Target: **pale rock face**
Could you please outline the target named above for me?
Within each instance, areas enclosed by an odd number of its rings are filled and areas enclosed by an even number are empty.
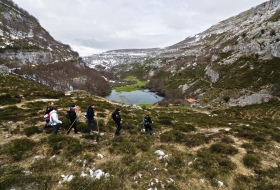
[[[3,65],[0,65],[0,74],[8,74],[9,72],[9,68]]]
[[[219,73],[215,71],[209,66],[208,65],[205,69],[206,73],[205,71],[205,75],[206,75],[211,79],[209,80],[213,83],[217,82],[217,81],[219,78]]]
[[[280,42],[276,43],[272,48],[272,52],[271,50],[273,56],[279,58],[280,58]]]

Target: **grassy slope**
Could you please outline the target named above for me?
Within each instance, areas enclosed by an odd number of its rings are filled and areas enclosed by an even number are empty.
[[[124,122],[121,136],[117,137],[112,136],[115,130],[115,125],[110,118],[110,113],[117,107],[99,97],[92,97],[85,94],[77,93],[71,97],[64,97],[62,93],[46,90],[33,84],[11,76],[1,77],[1,102],[5,94],[10,94],[11,98],[6,100],[6,107],[1,109],[0,120],[0,174],[0,189],[8,189],[15,187],[38,189],[89,189],[93,187],[97,189],[147,189],[151,187],[160,189],[164,185],[165,189],[218,189],[218,181],[223,182],[223,186],[227,189],[279,189],[280,166],[279,152],[280,133],[279,100],[274,100],[263,104],[219,110],[194,110],[187,107],[154,107],[148,109],[152,112],[154,136],[145,135],[140,132],[141,126],[141,121],[144,111],[123,107],[121,112]],[[78,107],[80,117],[92,102],[96,103],[96,109],[99,129],[104,135],[87,135],[85,119],[80,118],[78,122],[78,129],[81,133],[76,135],[71,132],[69,136],[64,133],[70,125],[64,116],[66,109],[74,102]],[[59,135],[51,136],[51,129],[42,132],[43,123],[42,118],[47,103],[41,100],[48,97],[57,99],[54,103],[59,106],[59,115],[63,123],[63,128]],[[110,177],[93,180],[89,177],[80,177],[82,172],[89,174],[91,170],[95,171],[99,169],[110,174]],[[71,182],[59,184],[62,179],[61,174],[75,176]],[[30,92],[24,95],[28,100],[16,97],[16,92]],[[162,150],[166,156],[161,159],[155,154],[155,150]],[[105,158],[100,158],[97,154],[102,154]]]

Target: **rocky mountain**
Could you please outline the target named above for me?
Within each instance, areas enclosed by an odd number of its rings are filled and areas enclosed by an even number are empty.
[[[104,78],[111,76],[105,73],[101,73],[86,66],[84,62],[79,58],[79,54],[71,49],[71,47],[56,40],[40,25],[39,21],[27,12],[19,7],[12,0],[0,0],[0,34],[1,38],[0,43],[0,62],[1,70],[8,70],[12,73],[37,82],[57,90],[71,91],[76,90],[86,90],[94,94],[102,95],[110,92],[110,85]]]
[[[265,102],[276,96],[279,97],[279,81],[280,70],[279,66],[280,50],[280,0],[271,0],[254,7],[235,16],[227,19],[194,36],[188,37],[184,40],[178,43],[152,53],[147,53],[147,57],[136,63],[126,62],[121,62],[112,69],[121,76],[132,74],[140,79],[146,80],[149,79],[150,81],[147,87],[162,94],[174,102],[176,98],[178,103],[183,101],[189,97],[195,98],[204,106],[220,106],[224,104],[229,105],[242,105]],[[125,74],[122,74],[125,68]]]

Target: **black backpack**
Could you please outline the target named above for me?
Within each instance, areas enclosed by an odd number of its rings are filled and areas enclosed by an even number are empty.
[[[142,122],[143,126],[148,125],[149,124],[147,120],[146,116],[144,116]]]
[[[114,111],[111,115],[112,119],[115,120],[116,118],[115,112]]]

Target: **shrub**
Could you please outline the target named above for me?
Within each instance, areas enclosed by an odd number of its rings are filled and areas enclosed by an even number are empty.
[[[270,32],[270,36],[275,36],[276,34],[275,30],[273,28]]]
[[[121,137],[113,141],[109,149],[109,152],[112,153],[119,154],[123,153],[126,154],[130,154],[135,155],[136,153],[136,147],[132,142],[127,139],[121,138]]]
[[[226,136],[224,137],[220,140],[224,143],[229,144],[233,144],[235,142],[234,139],[230,138],[232,137]]]
[[[35,134],[38,134],[43,132],[36,126],[32,126],[34,127],[29,127],[24,129],[24,132],[27,137],[29,137]]]
[[[177,143],[181,143],[185,141],[185,135],[180,132],[176,130],[170,130],[172,131],[168,131],[160,135],[160,139],[162,143],[163,142],[170,143],[170,142]]]
[[[79,140],[75,138],[64,135],[59,134],[57,135],[51,135],[48,137],[48,141],[50,148],[50,154],[52,155],[60,153],[63,150],[64,155],[68,158],[71,158],[78,155],[82,152],[83,149],[81,145]]]
[[[136,160],[134,155],[126,155],[122,157],[121,162],[127,166],[129,166],[133,164]]]
[[[1,106],[2,105],[11,104],[20,103],[21,101],[21,99],[14,97],[13,97],[9,94],[2,94],[4,95],[0,95]]]
[[[197,159],[195,163],[194,161],[194,168],[198,169],[199,171],[203,171],[203,172],[208,179],[211,179],[224,176],[226,174],[230,174],[232,170],[233,170],[237,167],[235,163],[234,163],[230,160],[228,158],[224,158],[219,155],[210,153],[205,149],[198,151],[197,155]]]
[[[5,153],[9,156],[15,161],[20,161],[25,158],[31,155],[32,155],[32,153],[31,151],[36,144],[33,140],[25,138],[20,138],[22,139],[18,139],[14,140],[6,145],[5,144],[4,153]]]
[[[158,123],[164,125],[172,125],[172,118],[168,117],[159,117],[159,119]]]
[[[142,139],[138,141],[136,147],[140,149],[145,152],[147,152],[151,146],[149,141],[146,139]]]
[[[188,134],[187,136],[186,134],[185,141],[186,146],[191,147],[199,146],[209,142],[209,137],[204,136],[206,135],[200,134]]]
[[[279,133],[275,133],[272,135],[272,139],[277,142],[279,143],[280,141],[280,134]]]
[[[188,132],[195,131],[196,130],[194,126],[190,124],[187,124],[183,125],[175,125],[173,128],[176,130],[184,132]]]
[[[243,161],[244,165],[250,168],[256,168],[260,166],[261,162],[261,160],[259,156],[252,154],[247,154],[243,157]]]
[[[265,32],[265,30],[263,29],[261,29],[261,34],[264,34]]]
[[[210,146],[210,150],[212,153],[225,154],[230,155],[234,155],[238,153],[238,149],[234,147],[231,145],[226,144],[222,143],[216,143],[218,144],[214,144]]]
[[[75,177],[71,182],[67,183],[67,189],[71,190],[82,189],[91,189],[94,187],[95,189],[102,190],[110,190],[108,189],[120,190],[125,189],[124,187],[124,183],[121,181],[117,179],[119,178],[111,177],[107,178],[101,177],[101,179],[95,180],[93,180],[81,177]]]
[[[224,96],[223,99],[226,103],[230,100],[230,97],[228,96]]]

